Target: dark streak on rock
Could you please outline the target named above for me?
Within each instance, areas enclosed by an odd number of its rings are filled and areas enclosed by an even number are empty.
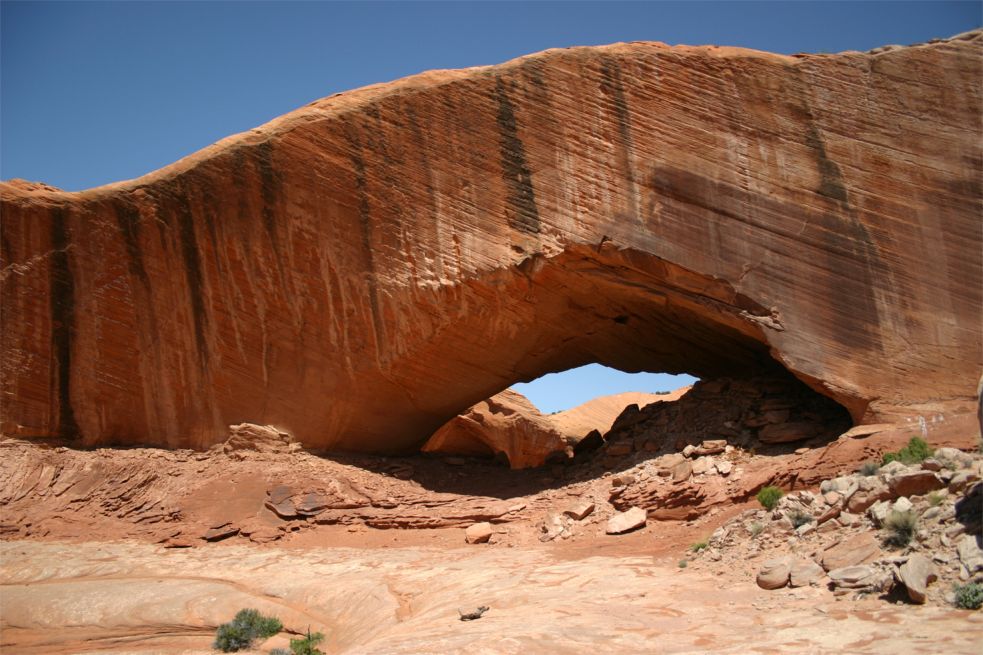
[[[540,233],[540,224],[530,170],[527,165],[523,145],[518,133],[514,109],[506,91],[504,82],[501,77],[496,80],[496,97],[498,105],[497,121],[499,126],[501,162],[503,178],[508,189],[508,202],[510,211],[507,217],[511,228],[534,234]]]
[[[124,242],[128,257],[128,267],[131,274],[138,279],[149,295],[151,289],[149,277],[146,271],[139,243],[140,222],[141,218],[138,209],[128,202],[120,202],[115,205],[115,218]]]
[[[172,199],[176,206],[176,215],[180,236],[184,270],[188,287],[194,324],[196,341],[200,362],[203,366],[208,363],[209,353],[205,331],[207,322],[203,296],[204,284],[200,254],[196,237],[194,221],[189,195],[181,183],[177,182],[174,186]]]
[[[64,439],[75,440],[80,436],[72,404],[71,393],[71,384],[73,340],[75,328],[75,288],[68,251],[71,246],[67,211],[59,206],[51,210],[51,240],[50,293],[52,376],[51,386],[58,399],[51,404],[58,407],[58,433]]]
[[[630,114],[625,96],[624,87],[619,66],[609,57],[603,57],[601,61],[601,92],[610,99],[615,111],[615,116],[619,131],[621,163],[627,179],[629,188],[629,205],[635,221],[640,218],[636,177],[631,157],[634,147],[631,132]]]
[[[848,195],[843,180],[842,173],[838,165],[828,157],[824,141],[814,123],[810,121],[806,135],[806,144],[816,153],[817,165],[820,176],[820,185],[818,193],[834,200],[848,204]]]
[[[254,162],[259,174],[260,188],[262,203],[261,213],[263,226],[268,236],[278,267],[282,268],[280,264],[280,251],[277,230],[275,209],[279,192],[279,178],[273,163],[273,146],[269,140],[256,145]]]
[[[355,174],[355,184],[358,197],[357,213],[360,227],[360,235],[367,266],[367,275],[369,299],[376,339],[377,350],[381,352],[385,332],[379,306],[376,274],[372,242],[372,230],[369,199],[367,188],[365,164],[362,155],[361,139],[355,126],[348,124],[346,128],[346,137],[349,143],[349,154]]]

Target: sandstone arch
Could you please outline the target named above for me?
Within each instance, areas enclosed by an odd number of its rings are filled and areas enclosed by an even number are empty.
[[[981,365],[981,36],[976,32],[943,42],[868,53],[788,57],[738,49],[671,47],[650,43],[549,51],[490,68],[435,72],[324,99],[140,179],[73,194],[18,181],[2,185],[4,434],[68,438],[79,444],[139,443],[202,447],[218,441],[231,423],[276,424],[313,446],[380,451],[411,449],[450,416],[516,381],[594,361],[628,370],[687,371],[703,377],[780,364],[865,422],[920,416],[970,417]]]

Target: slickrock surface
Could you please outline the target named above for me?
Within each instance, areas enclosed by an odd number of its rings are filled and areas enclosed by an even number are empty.
[[[28,438],[66,438],[83,445],[136,444],[204,448],[225,439],[228,424],[272,425],[309,446],[384,452],[415,449],[450,418],[515,382],[595,361],[627,370],[689,372],[703,378],[755,370],[773,358],[866,424],[911,419],[957,426],[972,411],[981,363],[981,47],[979,32],[944,41],[879,51],[789,57],[739,49],[638,43],[547,51],[495,67],[433,72],[326,98],[136,180],[74,194],[20,181],[2,184],[3,433]]]
[[[673,401],[677,400],[688,391],[690,387],[684,387],[668,393],[661,394],[640,392],[628,392],[598,397],[570,409],[547,415],[547,419],[565,436],[574,440],[578,440],[593,430],[597,430],[603,433],[610,429],[614,421],[626,407],[633,404],[642,407],[657,402]]]
[[[278,616],[293,637],[310,627],[327,635],[326,653],[577,654],[588,652],[689,654],[844,653],[978,654],[983,615],[934,606],[897,606],[875,599],[838,601],[822,588],[762,591],[752,581],[723,579],[710,573],[679,569],[670,555],[628,549],[591,556],[552,550],[463,545],[456,549],[411,548],[363,549],[326,547],[291,550],[221,544],[202,549],[178,551],[131,543],[76,544],[20,542],[0,545],[0,586],[5,602],[0,642],[5,652],[40,655],[92,652],[138,655],[209,655],[215,628],[245,606]],[[457,614],[481,605],[491,608],[479,621],[461,622]],[[268,653],[273,639],[252,653]]]

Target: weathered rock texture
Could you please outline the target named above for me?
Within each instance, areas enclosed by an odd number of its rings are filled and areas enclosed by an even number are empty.
[[[541,415],[527,398],[511,390],[506,390],[470,408],[447,423],[434,433],[421,449],[425,452],[436,452],[475,456],[503,456],[512,468],[524,468],[542,465],[549,454],[556,452],[562,454],[566,445],[564,437],[547,418]]]
[[[789,57],[738,49],[642,43],[548,51],[494,67],[429,73],[320,100],[257,129],[228,139],[146,177],[74,194],[18,181],[2,185],[3,433],[37,438],[60,437],[82,444],[140,443],[203,447],[223,439],[228,424],[275,425],[310,446],[392,451],[416,447],[447,419],[515,382],[594,361],[623,369],[733,375],[778,361],[812,387],[847,407],[857,422],[971,413],[981,364],[981,35],[973,33],[942,42],[878,52]]]

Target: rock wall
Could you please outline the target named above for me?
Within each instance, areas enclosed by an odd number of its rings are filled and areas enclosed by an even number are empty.
[[[913,417],[940,420],[972,413],[981,363],[981,35],[974,33],[908,48],[789,57],[739,49],[639,43],[548,51],[493,67],[429,73],[320,100],[254,130],[230,138],[145,177],[76,194],[18,181],[2,184],[2,430],[10,436],[66,439],[77,445],[144,443],[201,448],[223,440],[228,424],[274,425],[311,446],[386,452],[415,448],[446,420],[513,383],[593,361],[624,369],[734,376],[779,363],[815,389],[844,405],[858,423]]]

